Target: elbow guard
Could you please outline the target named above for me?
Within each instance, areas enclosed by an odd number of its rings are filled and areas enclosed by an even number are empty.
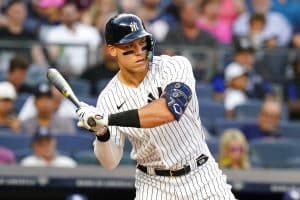
[[[192,92],[188,85],[184,84],[186,83],[178,82],[173,82],[169,84],[168,84],[164,91],[163,95],[162,93],[162,98],[166,99],[168,108],[174,116],[178,122],[184,112],[192,96]]]

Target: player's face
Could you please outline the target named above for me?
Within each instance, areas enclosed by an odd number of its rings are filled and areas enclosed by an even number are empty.
[[[146,71],[148,69],[147,48],[147,44],[146,37],[145,37],[138,39],[126,44],[111,46],[109,46],[110,52],[112,56],[116,57],[119,66],[121,70],[126,71],[130,73],[137,73]]]

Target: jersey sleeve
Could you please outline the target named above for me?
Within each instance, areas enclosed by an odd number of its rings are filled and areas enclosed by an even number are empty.
[[[112,109],[110,108],[112,107],[111,102],[109,95],[107,95],[103,94],[105,95],[100,95],[97,101],[97,105],[96,107],[100,110],[100,114],[101,113],[107,114],[114,113]],[[120,130],[117,126],[109,126],[108,128],[110,132],[110,136],[112,141],[118,146],[121,148],[123,148],[125,140],[125,136]]]
[[[174,56],[172,57],[167,57],[164,61],[162,65],[162,79],[164,82],[164,89],[169,83],[176,82],[182,82],[188,85],[194,93],[195,87],[195,80],[191,63],[188,59],[182,56]]]

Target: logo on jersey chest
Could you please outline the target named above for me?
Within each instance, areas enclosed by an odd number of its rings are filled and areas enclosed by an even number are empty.
[[[161,87],[157,87],[158,95],[158,96],[156,99],[154,96],[151,92],[148,94],[148,100],[147,98],[148,103],[152,102],[152,101],[157,99],[161,96],[162,92],[162,88]]]

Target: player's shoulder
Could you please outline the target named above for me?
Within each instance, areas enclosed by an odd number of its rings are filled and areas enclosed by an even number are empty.
[[[173,56],[165,55],[162,55],[158,56],[154,56],[153,62],[154,64],[159,63],[161,64],[159,65],[168,64],[174,64],[179,63],[190,64],[190,62],[186,57],[177,55]]]
[[[178,60],[183,60],[188,61],[188,59],[186,57],[178,55],[173,55],[173,56],[162,54],[163,55],[156,56],[155,55],[153,60],[156,61],[163,61]]]
[[[113,96],[119,93],[119,89],[117,81],[117,76],[114,76],[106,85],[102,91],[100,93],[98,97],[97,105],[102,102],[104,101],[98,101],[101,99],[112,99]]]
[[[160,55],[162,56],[158,56],[160,60],[160,65],[158,66],[161,66],[162,70],[168,70],[168,68],[177,69],[177,70],[189,68],[192,69],[191,63],[190,62],[186,57],[177,55],[173,56],[165,55]]]
[[[117,76],[114,76],[106,85],[102,91],[100,92],[99,97],[99,98],[102,97],[109,95],[110,95],[117,90]]]

